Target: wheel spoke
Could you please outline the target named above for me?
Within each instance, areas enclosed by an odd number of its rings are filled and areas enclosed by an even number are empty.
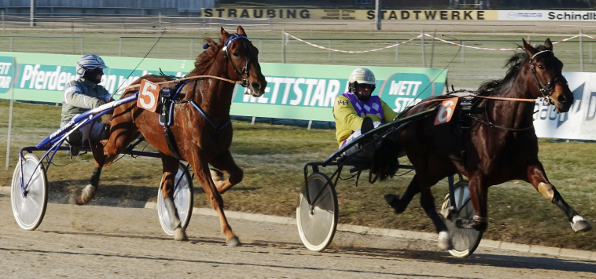
[[[457,209],[455,218],[451,219],[443,219],[451,235],[454,246],[454,249],[449,251],[451,255],[462,258],[466,257],[473,253],[477,247],[482,237],[482,233],[473,229],[466,229],[457,227],[455,221],[458,219],[462,219],[467,220],[471,219],[474,213],[472,204],[470,199],[469,190],[467,186],[460,185],[459,187],[455,189],[453,194],[456,196],[456,201]],[[449,195],[448,194],[443,205],[443,209],[450,207]]]

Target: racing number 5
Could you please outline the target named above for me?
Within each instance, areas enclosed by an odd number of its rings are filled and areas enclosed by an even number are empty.
[[[158,84],[153,83],[147,80],[142,80],[140,88],[139,96],[137,100],[137,106],[150,111],[155,112],[157,107],[158,101],[159,92],[160,88]]]
[[[455,110],[455,108],[458,102],[458,97],[454,97],[454,98],[447,99],[442,102],[439,108],[439,112],[437,114],[434,125],[437,125],[449,122],[451,119]]]

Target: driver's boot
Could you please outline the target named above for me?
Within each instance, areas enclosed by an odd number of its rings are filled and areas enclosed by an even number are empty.
[[[374,151],[374,145],[372,144],[368,146],[365,146],[375,139],[373,135],[367,135],[362,138],[358,144],[359,144],[359,148],[364,149],[358,153],[358,156],[363,157],[370,157]],[[363,135],[374,129],[374,124],[371,118],[367,117],[364,117],[362,125],[360,131],[361,131],[361,135]]]
[[[70,150],[71,157],[76,157],[79,153],[82,148],[82,132],[78,130],[75,130],[68,136],[67,140]]]

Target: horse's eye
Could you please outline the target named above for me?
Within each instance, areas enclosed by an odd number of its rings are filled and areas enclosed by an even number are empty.
[[[239,57],[239,53],[237,52],[233,52],[233,56],[235,57]]]
[[[544,70],[544,66],[542,65],[538,65],[538,68]]]

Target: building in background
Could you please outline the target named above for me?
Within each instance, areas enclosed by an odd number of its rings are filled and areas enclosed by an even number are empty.
[[[201,16],[201,8],[213,8],[217,7],[232,8],[248,7],[259,8],[274,7],[278,6],[289,7],[336,9],[375,9],[376,0],[255,0],[249,1],[227,0],[0,0],[0,10],[6,15],[15,15],[28,16],[31,12],[30,5],[33,1],[35,8],[34,14],[40,17],[63,16],[155,16],[159,15],[175,17],[180,16]],[[583,9],[596,7],[596,0],[419,0],[415,1],[409,0],[380,0],[383,9],[529,9]]]
[[[28,16],[31,12],[31,3],[34,2],[35,12],[36,16],[46,17],[51,16],[156,16],[160,14],[164,16],[200,16],[201,8],[211,8],[215,7],[215,0],[32,0],[0,0],[0,11],[4,11],[4,15],[19,15]]]
[[[448,8],[455,9],[565,9],[588,8],[596,7],[596,0],[419,0],[415,1],[409,0],[380,0],[383,8],[388,9],[418,9],[422,8],[433,9],[444,9]],[[230,5],[240,3],[244,6],[251,5],[296,6],[318,8],[369,9],[374,9],[376,0],[304,0],[300,1],[290,0],[254,0],[249,2],[233,0],[217,0],[215,4],[218,6]]]

